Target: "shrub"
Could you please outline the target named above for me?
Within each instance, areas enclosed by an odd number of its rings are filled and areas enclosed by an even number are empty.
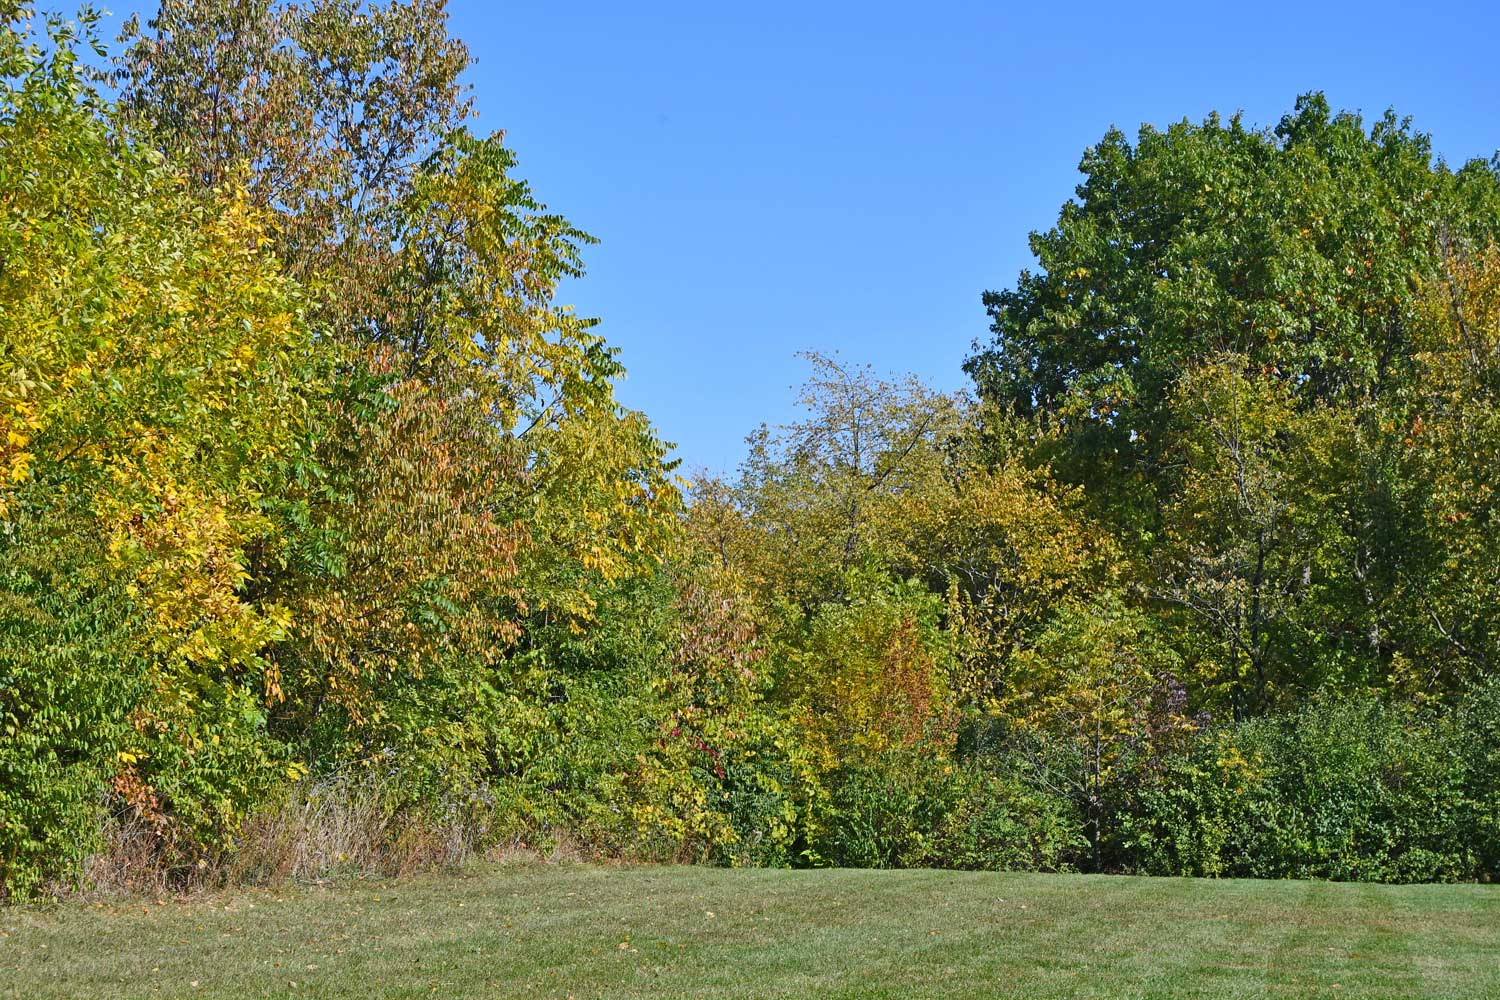
[[[899,868],[920,865],[932,850],[932,838],[963,797],[963,776],[942,756],[922,746],[907,748],[893,748],[846,764],[829,775],[829,818],[815,845],[818,858],[837,867]]]
[[[811,754],[798,738],[794,728],[773,713],[759,708],[741,715],[733,735],[713,767],[704,769],[700,775],[713,791],[716,807],[722,811],[733,834],[721,843],[711,845],[710,861],[737,867],[778,867],[805,864],[815,860],[810,848],[827,816],[826,792],[818,776]]]
[[[1492,678],[1472,688],[1455,719],[1456,738],[1459,742],[1458,751],[1467,763],[1465,778],[1466,831],[1473,853],[1478,877],[1490,882],[1500,877],[1500,678]]]
[[[128,627],[122,602],[112,593],[79,594],[41,566],[26,564],[13,549],[5,561],[6,586],[0,589],[0,896],[27,896],[47,875],[75,875],[85,856],[97,846],[111,780],[127,773],[120,755],[132,732],[126,718],[142,686],[142,664],[116,656],[117,633]]]
[[[1213,730],[1163,762],[1159,770],[1141,779],[1125,800],[1112,858],[1119,869],[1154,874],[1281,878],[1286,877],[1389,882],[1446,881],[1476,877],[1481,871],[1469,776],[1471,765],[1462,731],[1449,718],[1388,707],[1372,699],[1322,697],[1295,713]]]
[[[1088,848],[1081,818],[1071,803],[1026,784],[1015,776],[987,771],[981,765],[968,767],[963,773],[963,791],[936,830],[921,861],[927,867],[982,870],[1061,871],[1074,870]]]

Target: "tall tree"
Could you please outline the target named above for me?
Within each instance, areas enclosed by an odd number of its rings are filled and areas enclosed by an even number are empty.
[[[76,30],[54,19],[46,54],[7,21],[0,33],[6,80],[0,99],[0,202],[6,206],[0,242],[0,504],[0,856],[26,876],[31,858],[65,831],[79,853],[96,840],[102,803],[132,811],[170,836],[212,839],[228,832],[267,785],[286,779],[289,762],[266,732],[267,650],[289,632],[287,608],[247,591],[255,547],[276,530],[266,502],[281,489],[283,468],[307,455],[312,418],[325,401],[329,363],[302,317],[302,295],[269,248],[269,217],[233,186],[206,200],[188,189],[160,156],[112,128],[107,108],[78,69]]]
[[[1093,514],[1109,525],[1142,576],[1142,597],[1160,601],[1174,624],[1173,644],[1242,711],[1318,685],[1402,686],[1416,654],[1407,591],[1424,551],[1419,480],[1412,478],[1398,428],[1410,424],[1410,396],[1421,375],[1430,287],[1444,282],[1451,247],[1483,246],[1500,234],[1500,163],[1473,162],[1456,171],[1434,159],[1429,139],[1390,112],[1369,126],[1312,93],[1272,130],[1251,130],[1238,118],[1142,129],[1134,144],[1115,130],[1083,157],[1084,180],[1052,229],[1031,239],[1041,270],[1023,272],[1014,289],[986,294],[994,338],[966,362],[982,398],[1046,425],[1033,451],[1064,482],[1079,485]]]
[[[622,367],[590,322],[554,301],[559,281],[582,274],[581,248],[592,239],[537,202],[500,135],[477,137],[465,130],[470,104],[459,78],[469,59],[462,44],[449,38],[442,0],[225,3],[220,0],[169,0],[145,26],[130,24],[120,70],[122,103],[131,121],[182,163],[201,190],[237,181],[276,218],[275,248],[314,293],[310,316],[341,356],[340,380],[326,414],[316,456],[291,473],[280,511],[290,531],[259,554],[255,587],[291,608],[293,627],[276,649],[285,724],[304,730],[329,708],[360,749],[372,736],[359,721],[378,717],[381,692],[455,657],[490,670],[535,616],[563,615],[578,629],[590,622],[594,588],[660,562],[678,498],[666,449],[643,416],[621,410],[612,392]]]
[[[1437,274],[1441,257],[1436,238],[1440,226],[1480,241],[1500,233],[1500,164],[1473,163],[1456,172],[1434,163],[1430,140],[1390,112],[1368,128],[1356,114],[1332,114],[1322,95],[1310,94],[1270,132],[1251,129],[1238,117],[1142,129],[1135,144],[1114,130],[1084,155],[1076,198],[1064,205],[1055,228],[1031,237],[1040,270],[1022,272],[1014,288],[985,294],[994,337],[965,363],[982,397],[1022,411],[1063,413],[1071,424],[1058,469],[1136,529],[1152,528],[1160,494],[1152,485],[1164,459],[1163,423],[1178,379],[1195,361],[1236,353],[1252,368],[1280,372],[1301,401],[1345,401],[1381,393],[1403,370],[1412,345],[1414,281]]]
[[[278,212],[277,247],[293,276],[329,284],[317,305],[342,330],[376,322],[401,219],[399,204],[411,195],[423,165],[469,117],[470,103],[459,77],[470,61],[465,46],[448,36],[445,0],[396,0],[367,7],[361,0],[248,0],[165,0],[145,24],[132,16],[121,35],[126,48],[117,65],[121,106],[128,120],[150,133],[201,189],[212,189],[243,176],[252,200]]]
[[[749,438],[750,449],[734,496],[747,518],[765,530],[740,556],[758,568],[755,575],[780,593],[813,595],[837,588],[843,573],[859,565],[866,556],[888,554],[895,525],[889,515],[891,502],[941,472],[944,442],[958,432],[963,400],[934,392],[916,380],[892,381],[877,376],[868,366],[853,365],[831,356],[804,354],[814,370],[798,398],[808,417],[777,429],[763,427]]]
[[[1402,615],[1399,629],[1408,651],[1394,667],[1393,685],[1430,697],[1454,690],[1480,675],[1492,674],[1500,662],[1500,625],[1494,612],[1500,601],[1500,482],[1494,456],[1500,453],[1500,251],[1493,246],[1478,250],[1447,244],[1443,274],[1427,284],[1417,329],[1417,373],[1405,397],[1391,407],[1385,419],[1392,457],[1386,470],[1404,517],[1399,560],[1393,563]]]

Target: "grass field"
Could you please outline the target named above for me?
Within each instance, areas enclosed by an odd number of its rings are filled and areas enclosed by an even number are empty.
[[[61,997],[1200,997],[1500,997],[1500,886],[1391,887],[1301,882],[1211,881],[976,873],[849,871],[779,871],[526,865],[402,882],[225,894],[189,899],[0,910],[0,996],[34,999]]]

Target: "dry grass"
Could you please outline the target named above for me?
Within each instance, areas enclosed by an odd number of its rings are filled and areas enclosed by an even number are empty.
[[[75,883],[50,885],[44,895],[94,899],[133,896],[156,896],[236,886],[274,886],[352,878],[407,876],[422,872],[453,870],[474,859],[576,859],[584,855],[563,838],[546,838],[538,851],[517,834],[503,835],[494,826],[495,811],[482,802],[455,799],[435,808],[416,809],[399,803],[376,781],[337,776],[294,785],[279,801],[256,812],[244,823],[231,845],[217,850],[185,849],[162,827],[127,817],[112,820],[104,831],[102,848],[88,859]]]
[[[434,814],[393,807],[379,787],[370,782],[334,780],[303,785],[277,808],[256,814],[243,828],[235,850],[227,854],[223,871],[230,884],[275,884],[287,881],[309,881],[342,874],[371,874],[397,876],[457,866],[474,857],[486,845],[490,832],[487,820],[475,810],[450,802]]]

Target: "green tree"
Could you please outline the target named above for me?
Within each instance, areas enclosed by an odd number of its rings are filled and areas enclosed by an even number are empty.
[[[1152,568],[1157,596],[1185,617],[1183,646],[1193,654],[1195,676],[1210,688],[1226,692],[1236,718],[1294,696],[1300,687],[1329,682],[1367,683],[1376,678],[1343,671],[1336,653],[1347,638],[1360,645],[1366,635],[1347,636],[1350,623],[1365,619],[1364,600],[1350,590],[1349,562],[1358,545],[1344,531],[1348,519],[1338,513],[1350,502],[1355,431],[1351,413],[1320,404],[1298,408],[1294,385],[1270,373],[1247,374],[1245,359],[1235,356],[1207,361],[1182,375],[1173,403],[1171,498],[1162,512],[1163,528]]]
[[[1500,534],[1495,531],[1500,511],[1500,482],[1493,457],[1500,452],[1500,250],[1466,250],[1450,243],[1442,275],[1427,284],[1417,326],[1414,376],[1406,392],[1390,406],[1382,419],[1390,458],[1386,468],[1406,528],[1392,563],[1404,655],[1392,665],[1392,686],[1426,697],[1459,690],[1475,677],[1491,675],[1500,659],[1500,626],[1495,613],[1500,587],[1493,568],[1500,564]]]
[[[959,431],[963,402],[958,398],[936,393],[915,379],[892,381],[879,377],[869,368],[814,353],[804,355],[814,369],[799,397],[807,418],[773,430],[764,426],[749,438],[750,449],[731,500],[758,530],[752,543],[739,549],[738,556],[769,591],[815,600],[837,590],[845,572],[860,565],[866,557],[886,557],[893,544],[892,504],[941,473],[944,443]]]
[[[1158,692],[1178,666],[1178,658],[1159,638],[1154,622],[1107,593],[1089,604],[1070,603],[1062,609],[1034,646],[1019,657],[1018,668],[999,705],[1015,735],[1010,745],[1028,762],[1035,781],[1054,793],[1077,803],[1084,820],[1094,871],[1100,870],[1115,795],[1139,745],[1151,735]],[[1168,725],[1180,729],[1188,720],[1173,716]]]
[[[1065,204],[1054,229],[1031,236],[1039,271],[1023,271],[1013,289],[985,294],[994,337],[965,363],[982,397],[1023,411],[1060,414],[1070,428],[1059,447],[1059,475],[1090,487],[1090,496],[1130,531],[1152,530],[1161,494],[1155,478],[1166,462],[1164,426],[1178,379],[1197,360],[1228,354],[1243,356],[1251,369],[1277,371],[1294,387],[1298,401],[1346,402],[1383,393],[1401,373],[1412,346],[1414,282],[1438,274],[1441,257],[1435,236],[1441,228],[1480,241],[1494,237],[1500,216],[1500,169],[1477,161],[1456,172],[1434,163],[1430,140],[1390,112],[1368,128],[1356,114],[1332,114],[1322,95],[1310,94],[1272,131],[1251,130],[1239,117],[1142,129],[1135,144],[1115,130],[1085,154],[1076,199]]]
[[[1199,697],[1224,696],[1237,711],[1260,710],[1323,684],[1410,688],[1414,662],[1438,645],[1410,611],[1432,597],[1413,582],[1429,578],[1445,545],[1424,523],[1427,488],[1404,446],[1433,287],[1444,283],[1450,249],[1486,245],[1500,227],[1500,164],[1473,162],[1455,171],[1434,160],[1429,139],[1390,112],[1368,127],[1356,114],[1333,114],[1320,94],[1304,96],[1274,130],[1251,130],[1238,118],[1142,129],[1135,144],[1113,131],[1083,157],[1084,180],[1052,229],[1031,239],[1041,270],[1024,272],[1013,289],[986,294],[995,337],[966,363],[982,398],[1044,425],[1028,461],[1083,489],[1089,510],[1115,534],[1138,585],[1132,600],[1163,603],[1172,611],[1170,640],[1208,687]]]

